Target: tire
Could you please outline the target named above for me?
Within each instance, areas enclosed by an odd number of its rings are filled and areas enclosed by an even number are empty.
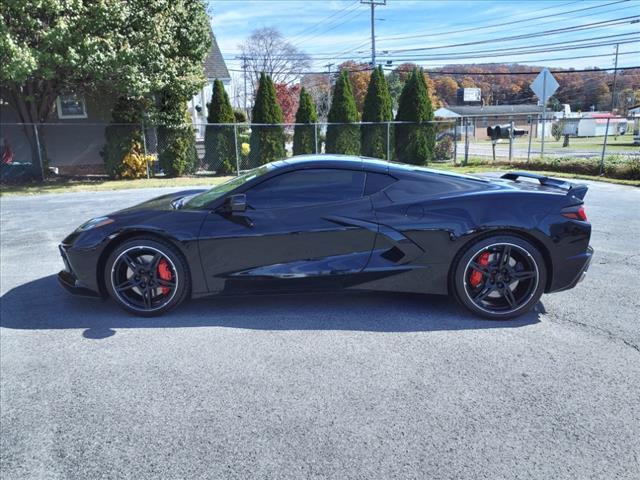
[[[107,260],[104,272],[104,282],[109,294],[121,308],[133,314],[144,317],[159,316],[177,306],[188,296],[191,287],[189,269],[186,261],[178,250],[168,243],[153,238],[137,237],[126,241],[116,247]]]
[[[463,251],[458,257],[453,268],[451,282],[453,292],[458,302],[471,312],[479,316],[492,320],[507,320],[524,314],[536,305],[545,289],[547,274],[543,256],[535,246],[521,237],[510,235],[494,235],[477,241]]]

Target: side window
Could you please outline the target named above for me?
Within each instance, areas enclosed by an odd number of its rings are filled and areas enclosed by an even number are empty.
[[[367,172],[366,177],[365,195],[371,195],[380,191],[397,180],[393,177],[386,174],[370,172]]]
[[[254,208],[273,208],[309,205],[350,200],[359,198],[363,195],[365,172],[335,169],[311,169],[309,170],[300,170],[283,174],[270,179],[257,185],[246,192],[248,204]]]

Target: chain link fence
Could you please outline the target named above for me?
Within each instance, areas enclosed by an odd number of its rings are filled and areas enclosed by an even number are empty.
[[[430,139],[429,163],[465,165],[475,163],[520,164],[537,168],[549,164],[549,170],[570,163],[584,165],[586,173],[604,173],[622,163],[640,171],[640,119],[612,116],[555,119],[549,114],[544,122],[541,115],[483,116],[459,117],[422,123],[394,122],[343,124],[328,123],[271,125],[242,123],[232,124],[201,124],[183,127],[192,132],[193,146],[186,174],[214,174],[233,175],[269,162],[301,153],[332,153],[337,152],[418,163],[400,154],[404,140],[425,132]],[[0,150],[3,181],[25,177],[44,178],[47,168],[60,175],[103,175],[109,171],[104,159],[112,153],[115,138],[124,138],[136,144],[145,164],[145,176],[164,175],[162,155],[170,156],[175,128],[139,124],[65,123],[38,124],[0,124]]]

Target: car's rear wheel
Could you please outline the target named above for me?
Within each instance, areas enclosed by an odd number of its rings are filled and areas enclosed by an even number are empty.
[[[111,297],[126,311],[142,316],[154,316],[162,314],[181,303],[188,294],[190,286],[187,264],[180,253],[171,244],[148,238],[134,238],[123,243],[112,252],[107,261],[104,274],[105,284]]]
[[[543,256],[534,245],[520,237],[509,235],[487,237],[473,244],[458,258],[453,274],[452,282],[456,297],[462,305],[475,314],[494,320],[509,319],[526,313],[538,302],[544,290],[546,282],[546,270]]]

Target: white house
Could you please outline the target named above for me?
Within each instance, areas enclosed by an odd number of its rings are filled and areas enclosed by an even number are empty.
[[[196,130],[196,138],[201,141],[204,137],[204,125],[207,121],[208,112],[207,105],[211,100],[214,80],[218,79],[224,84],[228,94],[231,83],[231,77],[212,30],[211,32],[211,48],[204,62],[203,68],[207,82],[203,88],[192,98],[188,105],[188,110],[192,117],[193,123]]]

